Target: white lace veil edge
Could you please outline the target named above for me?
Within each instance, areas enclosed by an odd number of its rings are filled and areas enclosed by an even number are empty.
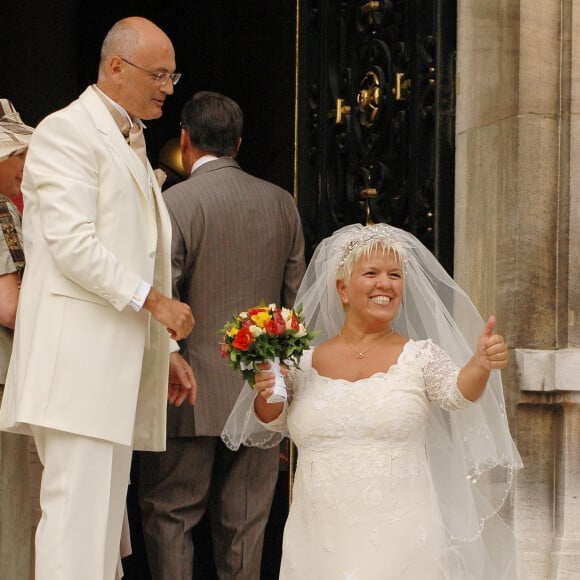
[[[384,224],[369,226],[354,224],[338,230],[318,245],[309,264],[296,298],[295,307],[301,304],[308,328],[322,331],[313,342],[319,344],[336,335],[343,325],[344,315],[336,288],[336,274],[347,247],[359,244],[373,244],[374,239],[387,237],[404,256],[405,284],[401,308],[392,326],[397,332],[414,340],[430,339],[443,348],[459,367],[463,366],[471,356],[485,323],[471,300],[448,274],[429,250],[409,232]],[[464,410],[451,413],[433,407],[427,426],[427,452],[433,481],[449,540],[456,543],[478,541],[487,522],[496,515],[505,502],[512,484],[514,470],[522,466],[520,457],[509,432],[500,373],[494,370],[491,375],[486,390],[478,402]],[[247,432],[232,437],[232,424],[227,425],[227,438],[238,444],[267,446],[273,434],[258,435],[256,426],[266,431],[253,417],[252,406],[253,394],[250,390],[251,402],[247,392],[242,394],[231,415],[246,417],[242,422]],[[236,427],[240,428],[240,419],[235,419]]]
[[[257,420],[253,410],[253,404],[257,391],[250,387],[248,383],[244,382],[242,389],[226,423],[222,432],[221,437],[227,447],[236,452],[242,444],[249,447],[268,448],[273,447],[280,443],[287,433],[274,431],[268,429],[261,423]]]

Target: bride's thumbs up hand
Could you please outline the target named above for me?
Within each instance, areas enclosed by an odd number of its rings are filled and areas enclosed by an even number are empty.
[[[494,334],[496,323],[496,319],[493,315],[488,318],[484,329],[478,339],[476,357],[479,365],[488,370],[499,369],[503,369],[507,366],[509,357],[508,354],[508,348],[502,336],[498,334]]]

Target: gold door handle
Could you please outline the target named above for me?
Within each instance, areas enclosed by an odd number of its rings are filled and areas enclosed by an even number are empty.
[[[396,101],[402,101],[406,100],[407,96],[404,92],[410,90],[411,86],[411,79],[405,79],[405,72],[397,72],[395,76],[395,86],[392,90]]]
[[[335,122],[337,124],[341,124],[346,121],[342,115],[348,115],[351,111],[351,107],[348,105],[344,105],[344,99],[340,98],[337,98],[336,103],[336,110],[332,112],[330,116],[334,116]]]

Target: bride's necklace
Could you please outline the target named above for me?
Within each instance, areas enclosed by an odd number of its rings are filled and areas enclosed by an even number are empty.
[[[346,340],[343,336],[341,330],[339,330],[338,335],[348,348],[355,354],[358,359],[363,359],[368,352],[380,344],[384,342],[394,334],[394,330],[390,329],[385,335],[384,337],[374,344],[369,348],[363,351],[359,351],[352,347]]]

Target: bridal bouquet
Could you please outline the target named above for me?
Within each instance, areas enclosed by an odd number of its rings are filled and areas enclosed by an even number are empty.
[[[301,306],[294,310],[272,304],[268,305],[261,304],[236,315],[219,331],[223,336],[221,343],[221,355],[228,359],[231,367],[242,372],[243,377],[252,388],[255,383],[254,375],[259,369],[253,365],[258,362],[269,361],[271,369],[277,375],[274,391],[268,402],[277,402],[286,400],[286,390],[279,366],[280,362],[298,365],[303,352],[310,347],[310,342],[318,333],[309,331],[306,327],[301,312]]]

